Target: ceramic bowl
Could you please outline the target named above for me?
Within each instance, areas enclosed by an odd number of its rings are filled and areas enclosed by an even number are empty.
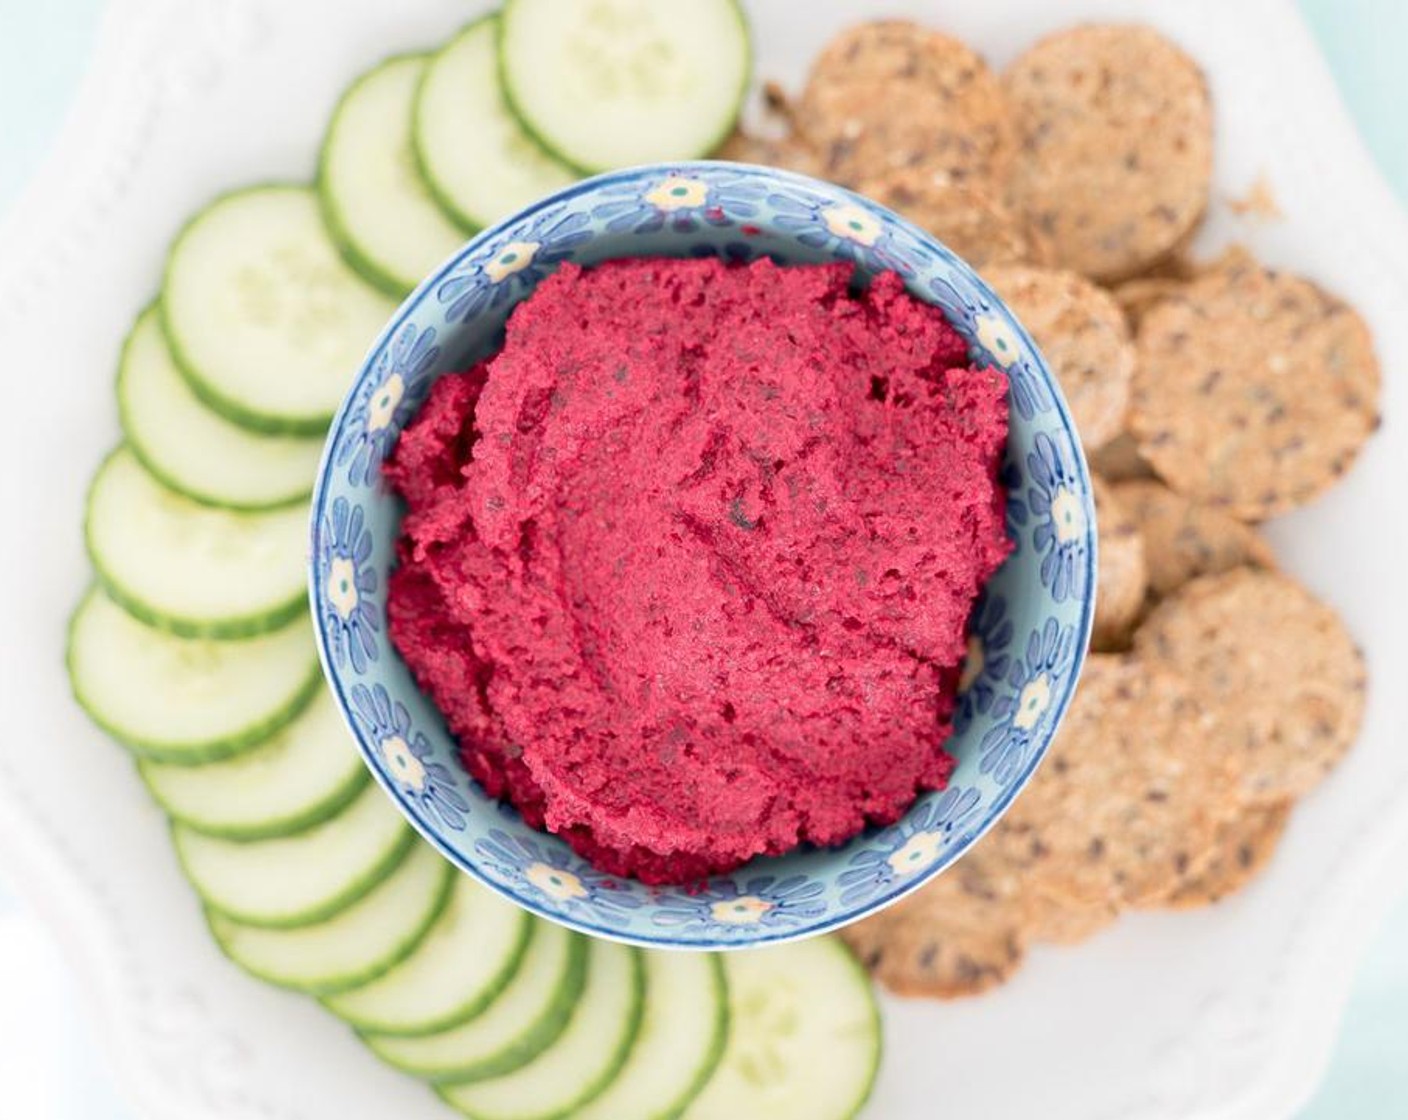
[[[949,866],[1001,815],[1038,766],[1072,695],[1088,638],[1094,602],[1095,528],[1089,477],[1071,417],[1050,372],[1021,325],[970,268],[931,236],[885,209],[839,187],[785,172],[738,164],[701,162],[631,169],[583,181],[482,232],[408,298],[376,342],[332,426],[314,497],[310,584],[321,658],[337,701],[375,778],[419,831],[458,867],[535,913],[583,932],[648,946],[715,949],[783,941],[841,927],[897,900]],[[596,871],[558,838],[527,827],[511,807],[491,801],[460,767],[453,739],[387,637],[385,594],[402,507],[379,478],[382,461],[436,378],[493,351],[511,309],[564,260],[588,264],[622,256],[710,256],[743,262],[767,254],[782,263],[850,261],[865,273],[896,270],[917,297],[940,307],[971,344],[975,361],[1000,365],[1010,377],[1010,437],[1003,473],[1014,552],[991,581],[977,608],[955,733],[947,746],[959,763],[947,789],[922,795],[898,823],[863,833],[842,846],[758,859],[699,888],[654,888]]]

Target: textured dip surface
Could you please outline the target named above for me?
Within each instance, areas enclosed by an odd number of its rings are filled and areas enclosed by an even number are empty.
[[[997,471],[1007,433],[1006,380],[998,370],[970,368],[966,344],[938,310],[911,298],[892,274],[855,293],[848,266],[728,267],[719,262],[646,259],[561,269],[513,312],[501,351],[469,372],[444,376],[396,446],[385,473],[409,504],[390,588],[390,634],[418,681],[445,714],[469,770],[492,796],[509,798],[531,824],[556,832],[602,869],[652,882],[688,882],[806,842],[828,845],[900,816],[922,790],[942,788],[954,764],[944,749],[973,600],[1008,551]]]

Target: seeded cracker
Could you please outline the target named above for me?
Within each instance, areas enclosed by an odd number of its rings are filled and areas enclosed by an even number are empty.
[[[1023,889],[1019,878],[1017,891],[1022,907],[1023,932],[1030,942],[1043,942],[1066,945],[1079,944],[1116,921],[1120,913],[1118,905],[1109,901],[1095,904],[1078,902],[1029,889]]]
[[[1135,353],[1123,313],[1110,295],[1075,273],[1020,266],[993,268],[985,277],[1028,330],[1056,376],[1072,412],[1083,442],[1090,447],[1098,447],[1120,435],[1126,419]]]
[[[1123,432],[1103,447],[1087,451],[1091,468],[1108,481],[1117,483],[1136,479],[1154,478],[1152,469],[1140,455],[1133,437],[1127,432]]]
[[[1232,812],[1241,774],[1211,713],[1179,675],[1161,666],[1126,657],[1096,654],[1088,658],[1073,704],[1039,771],[1008,813],[1002,833],[992,834],[1002,860],[1020,871],[1024,890],[1087,906],[1104,907],[1142,903],[1166,896],[1198,855],[1210,848],[1220,824]]]
[[[1111,294],[1124,313],[1131,329],[1136,331],[1146,315],[1161,302],[1181,293],[1187,282],[1170,277],[1149,276],[1124,281],[1111,290]]]
[[[931,233],[975,269],[980,271],[995,266],[1045,261],[1049,250],[1043,238],[998,198],[973,185],[957,182],[916,169],[903,169],[860,184],[859,192],[890,208]]]
[[[840,931],[872,975],[898,994],[953,998],[977,994],[1002,984],[1019,968],[1025,955],[1024,916],[1010,877],[1001,874],[976,849],[966,854],[957,864],[913,894],[873,916]]]
[[[1155,306],[1182,293],[1189,282],[1200,277],[1255,265],[1255,259],[1245,246],[1234,242],[1222,250],[1216,257],[1195,261],[1183,248],[1138,276],[1122,282],[1110,290],[1124,312],[1132,330],[1137,331],[1144,318]]]
[[[820,152],[828,176],[850,186],[901,168],[914,168],[955,181],[976,184],[996,193],[1007,179],[1014,150],[1014,124],[1006,96],[985,62],[962,42],[903,20],[886,20],[860,24],[841,33],[818,56],[797,106],[797,128]]]
[[[815,152],[796,136],[788,135],[777,138],[761,137],[738,128],[714,154],[713,158],[776,167],[814,176],[822,174],[820,160]]]
[[[1269,862],[1285,830],[1294,802],[1281,801],[1266,805],[1249,806],[1219,830],[1211,856],[1201,869],[1184,880],[1158,906],[1176,909],[1190,909],[1212,904],[1243,888],[1261,873]]]
[[[1210,272],[1149,312],[1140,326],[1129,422],[1142,454],[1174,489],[1245,520],[1260,520],[1305,504],[1347,471],[1378,422],[1380,374],[1369,331],[1357,312],[1304,279],[1268,271],[1248,261]]]
[[[1110,283],[1136,275],[1175,250],[1200,220],[1208,201],[1212,162],[1212,108],[1202,71],[1182,50],[1150,28],[1131,25],[1086,25],[1041,40],[1013,63],[1003,77],[1019,126],[1019,148],[1011,185],[1012,200],[1052,238],[1058,263],[1095,279]]]
[[[1127,280],[1144,279],[1158,279],[1188,281],[1197,277],[1206,266],[1192,255],[1191,246],[1198,233],[1196,225],[1180,241],[1169,254],[1150,264],[1132,276]]]
[[[1246,565],[1270,569],[1277,567],[1271,548],[1253,528],[1219,511],[1181,496],[1156,480],[1134,480],[1115,487],[1116,499],[1143,536],[1150,595],[1162,599],[1199,576],[1223,572]]]
[[[1336,613],[1286,576],[1243,568],[1194,580],[1157,606],[1135,634],[1135,651],[1150,665],[1165,665],[1184,675],[1202,699],[1220,712],[1225,749],[1239,761],[1244,799],[1263,803],[1298,797],[1310,791],[1338,762],[1358,734],[1365,700],[1366,678],[1364,659]]]
[[[1215,257],[1197,260],[1185,256],[1174,260],[1171,265],[1177,278],[1189,281],[1217,273],[1231,273],[1248,268],[1256,267],[1257,261],[1251,251],[1242,243],[1233,243],[1224,247]]]
[[[1098,532],[1098,562],[1096,607],[1092,638],[1093,649],[1104,650],[1127,648],[1134,625],[1143,607],[1147,590],[1146,544],[1137,524],[1129,515],[1115,491],[1099,477],[1092,477]]]

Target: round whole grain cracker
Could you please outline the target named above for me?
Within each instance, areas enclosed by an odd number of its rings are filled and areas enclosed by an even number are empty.
[[[1114,902],[1084,903],[1032,890],[1022,891],[1019,885],[1019,895],[1022,904],[1023,930],[1029,940],[1068,945],[1083,942],[1115,921],[1121,911]]]
[[[1090,465],[1094,471],[1110,482],[1121,482],[1129,480],[1154,477],[1152,469],[1139,454],[1136,442],[1128,432],[1123,432],[1101,447],[1088,452]]]
[[[1191,280],[1218,273],[1229,273],[1248,268],[1258,267],[1258,262],[1249,248],[1245,244],[1235,242],[1227,245],[1213,257],[1196,259],[1188,257],[1177,258],[1173,263],[1178,279]]]
[[[849,186],[903,167],[919,168],[954,181],[979,184],[996,193],[1005,184],[1014,152],[1015,128],[1007,97],[986,62],[961,41],[903,20],[878,20],[851,27],[831,40],[814,62],[795,111],[798,128],[820,152],[827,175]]]
[[[1151,279],[1188,281],[1196,277],[1199,273],[1201,265],[1191,252],[1191,243],[1195,240],[1196,230],[1192,230],[1169,254],[1150,264],[1124,280]]]
[[[1155,479],[1125,481],[1114,488],[1120,506],[1140,531],[1144,541],[1149,593],[1158,600],[1165,597],[1199,576],[1220,573],[1246,565],[1275,570],[1275,557],[1268,543],[1252,527],[1218,510],[1183,497]]]
[[[1200,68],[1185,52],[1153,29],[1137,25],[1084,25],[1043,38],[1011,64],[1003,78],[1018,120],[1019,146],[1011,182],[1011,199],[1051,237],[1059,264],[1109,283],[1133,276],[1175,250],[1196,226],[1207,205],[1211,178],[1213,117],[1207,85]]]
[[[973,184],[954,181],[919,169],[904,168],[861,183],[857,189],[875,201],[894,210],[932,234],[977,271],[1000,265],[1044,261],[1049,251],[1043,238],[996,196]]]
[[[1146,562],[1146,543],[1135,520],[1130,517],[1116,491],[1097,476],[1092,476],[1093,490],[1098,532],[1096,605],[1091,646],[1099,651],[1126,648],[1145,601],[1148,585]]]
[[[1242,568],[1194,580],[1157,605],[1135,634],[1135,650],[1148,664],[1166,666],[1183,675],[1206,703],[1220,711],[1224,749],[1240,763],[1243,799],[1264,803],[1302,796],[1316,785],[1353,744],[1362,719],[1367,685],[1364,659],[1336,612],[1289,578],[1276,572]]]
[[[1294,802],[1283,800],[1269,804],[1248,806],[1220,828],[1211,853],[1198,870],[1184,879],[1159,905],[1174,909],[1190,909],[1213,904],[1245,887],[1263,871],[1277,848],[1290,817]]]
[[[1346,472],[1379,422],[1380,371],[1367,326],[1355,311],[1309,282],[1246,262],[1212,271],[1148,313],[1139,330],[1129,422],[1142,454],[1174,489],[1246,520],[1261,520],[1305,504]]]
[[[1009,266],[991,269],[984,276],[1033,337],[1060,384],[1084,444],[1096,448],[1117,437],[1124,428],[1136,353],[1123,313],[1110,294],[1073,272],[1022,266]]]
[[[1227,751],[1213,714],[1176,672],[1123,655],[1093,654],[1088,658],[1073,703],[1038,773],[1013,805],[993,841],[1004,862],[1019,872],[1025,890],[1095,908],[1139,904],[1167,895],[1199,853],[1209,850],[1219,825],[1233,810],[1240,782],[1236,756]]]
[[[1173,254],[1136,276],[1115,285],[1110,291],[1125,313],[1132,330],[1137,331],[1144,318],[1155,306],[1182,293],[1186,284],[1199,277],[1256,265],[1250,250],[1240,243],[1232,243],[1212,258],[1195,259],[1183,248],[1176,249]]]
[[[1111,294],[1123,312],[1131,329],[1137,331],[1145,316],[1158,304],[1180,293],[1187,282],[1172,277],[1146,276],[1125,281],[1112,288]]]
[[[738,128],[724,142],[711,158],[776,167],[814,176],[821,174],[821,163],[817,153],[793,133],[774,138],[757,135]]]
[[[976,850],[917,891],[884,910],[840,931],[866,968],[887,987],[900,994],[953,998],[977,994],[1004,983],[1020,966],[1026,954],[1022,910],[1014,896],[1011,878],[996,873]]]

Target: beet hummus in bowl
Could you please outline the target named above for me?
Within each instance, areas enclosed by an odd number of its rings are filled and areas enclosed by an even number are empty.
[[[776,170],[726,163],[691,163],[615,172],[577,185],[480,234],[408,299],[373,348],[332,428],[314,499],[311,592],[321,654],[337,700],[374,774],[415,826],[458,866],[540,915],[585,932],[651,946],[718,948],[785,940],[838,927],[888,904],[946,868],[998,818],[1037,766],[1074,690],[1093,613],[1095,534],[1090,484],[1074,427],[1054,380],[1022,327],[964,262],[915,226],[842,188]]]

